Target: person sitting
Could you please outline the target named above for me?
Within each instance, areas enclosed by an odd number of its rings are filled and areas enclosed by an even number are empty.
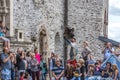
[[[81,66],[78,62],[77,65],[74,72],[73,71],[74,77],[70,80],[81,80],[81,76],[82,74],[80,70],[80,66]]]
[[[118,48],[116,48],[115,53],[115,54],[118,58],[120,54],[120,45],[119,43]]]
[[[112,65],[113,74],[112,78],[114,79],[112,80],[120,80],[119,77],[119,73],[117,65]]]
[[[106,63],[106,67],[103,71],[102,69],[102,76],[104,79],[108,79],[111,80],[113,72],[113,70],[111,68],[111,63],[109,62]]]
[[[6,48],[10,49],[10,40],[9,39],[5,37],[5,35],[7,31],[6,27],[4,25],[3,21],[0,21],[0,40],[1,38],[4,42],[4,47],[8,47]]]
[[[24,80],[32,80],[32,78],[29,74],[29,73],[26,72],[24,78]]]
[[[94,72],[93,76],[90,77],[89,80],[101,80],[101,70],[98,63],[95,63]]]
[[[84,80],[85,74],[84,76],[85,72],[85,61],[82,59],[81,58],[78,62],[80,63],[80,68],[81,76],[81,80]]]
[[[95,65],[91,64],[89,65],[88,66],[88,71],[86,75],[84,76],[86,76],[85,79],[86,80],[91,80],[91,78],[94,74],[94,66]]]
[[[74,68],[72,65],[73,64],[67,63],[65,72],[65,76],[67,80],[71,80],[73,78],[73,74]]]
[[[53,67],[52,72],[52,76],[53,74],[52,80],[64,80],[63,76],[64,72],[64,68],[61,64],[60,60],[58,59],[56,59],[55,62],[56,65]]]

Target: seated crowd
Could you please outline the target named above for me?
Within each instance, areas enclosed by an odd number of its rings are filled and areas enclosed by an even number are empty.
[[[61,61],[61,59],[58,59],[52,58],[51,63],[53,65],[50,65],[51,69],[50,69],[52,73],[53,74],[51,78],[53,79],[51,80],[119,80],[119,73],[118,68],[116,64],[113,64],[113,65],[109,62],[106,63],[106,67],[102,68],[104,67],[101,66],[102,62],[101,60],[97,60],[92,64],[88,64],[87,68],[88,68],[86,72],[85,66],[86,68],[85,62],[82,58],[77,61],[73,60],[72,60],[68,62],[67,61],[66,67],[63,67],[63,65]],[[56,62],[55,63],[55,64],[52,63]]]

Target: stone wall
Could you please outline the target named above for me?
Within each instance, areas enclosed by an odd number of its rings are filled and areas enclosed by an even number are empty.
[[[8,18],[9,18],[7,22],[11,23],[10,26],[10,35],[12,35],[11,41],[14,42],[21,43],[25,43],[26,45],[26,42],[31,43],[31,46],[29,43],[30,48],[33,49],[34,45],[40,48],[42,35],[41,34],[42,31],[45,31],[45,35],[43,40],[42,38],[42,41],[47,44],[43,47],[47,49],[48,56],[50,52],[54,52],[59,54],[63,54],[63,41],[64,25],[64,21],[65,15],[64,17],[65,8],[64,1],[66,0],[13,0],[9,1],[5,0],[1,0],[7,2],[6,6],[11,9],[9,9],[9,13],[7,14]],[[89,42],[89,45],[97,57],[100,57],[101,55],[97,53],[101,53],[101,49],[102,49],[104,44],[100,41],[98,40],[98,36],[100,36],[107,35],[108,13],[108,0],[67,0],[68,2],[68,15],[66,18],[66,20],[68,16],[68,27],[70,28],[74,28],[75,30],[75,35],[79,49],[79,53],[81,53],[82,47],[82,42],[86,40]],[[35,43],[31,41],[31,39],[33,37],[36,39]],[[22,35],[22,39],[17,38],[20,37],[21,37]],[[22,34],[17,34],[19,33],[24,33]],[[20,44],[21,46],[23,45],[21,44]]]
[[[33,35],[37,37],[36,46],[39,46],[39,43],[40,31],[42,28],[43,25],[46,31],[47,37],[47,42],[49,46],[48,47],[48,52],[52,52],[53,51],[54,53],[55,49],[55,37],[56,33],[59,33],[60,37],[61,45],[63,45],[63,31],[62,27],[63,29],[64,15],[64,1],[62,0],[14,0],[14,11],[13,9],[14,17],[14,29],[22,29],[24,32],[24,41],[32,42],[31,41],[31,35]],[[61,55],[63,52],[63,46],[58,46],[62,49],[60,49],[61,51]]]
[[[89,47],[91,48],[93,52],[96,56],[96,58],[98,58],[102,56],[101,54],[101,50],[102,50],[104,44],[100,41],[98,40],[98,36],[103,36],[103,34],[104,16],[103,12],[104,8],[104,0],[68,0],[68,27],[76,29],[75,30],[75,38],[77,39],[77,43],[79,48],[79,53],[81,53],[82,49],[82,42],[84,41],[88,41],[89,43]]]

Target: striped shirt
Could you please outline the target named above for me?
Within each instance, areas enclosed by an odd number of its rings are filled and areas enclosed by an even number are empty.
[[[52,70],[55,74],[56,75],[60,75],[61,73],[64,69],[65,68],[61,65],[62,66],[57,66],[55,65]]]

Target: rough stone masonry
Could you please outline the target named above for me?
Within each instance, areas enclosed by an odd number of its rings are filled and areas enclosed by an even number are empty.
[[[50,56],[50,52],[54,52],[60,55],[60,56],[64,56],[64,42],[63,35],[65,27],[74,28],[75,32],[74,30],[75,38],[76,38],[79,49],[79,53],[81,53],[82,47],[82,42],[87,40],[89,43],[90,48],[92,49],[93,53],[96,57],[96,58],[100,58],[101,54],[101,51],[104,45],[101,41],[98,40],[98,36],[106,36],[107,34],[108,14],[108,0],[10,0],[12,1],[6,0],[2,0],[0,5],[0,19],[3,20],[10,29],[9,34],[10,39],[11,37],[11,46],[14,48],[20,47],[24,47],[24,49],[33,49],[34,45],[38,47],[40,52],[42,52],[47,53],[44,55]],[[64,25],[66,20],[67,22],[66,26]],[[5,10],[9,11],[5,13],[4,12]],[[67,9],[64,7],[67,6]],[[67,12],[66,16],[65,12]],[[67,4],[64,3],[67,2]],[[1,4],[4,3],[4,5]],[[67,16],[67,18],[64,17]]]

